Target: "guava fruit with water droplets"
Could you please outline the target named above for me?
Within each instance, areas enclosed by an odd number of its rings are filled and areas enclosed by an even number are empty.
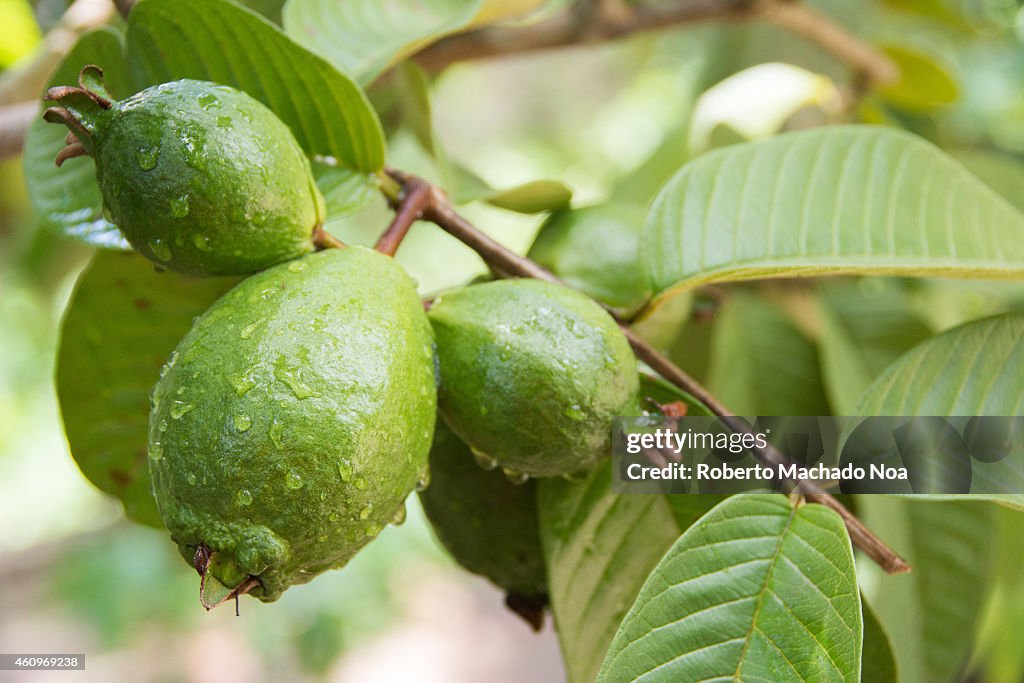
[[[592,467],[601,457],[610,454],[612,418],[635,411],[638,386],[636,362],[627,340],[609,314],[585,295],[560,285],[527,279],[499,281],[469,286],[437,298],[428,313],[435,332],[440,381],[439,402],[442,415],[458,436],[474,449],[482,464],[500,466],[515,476],[551,476],[569,474]]]
[[[487,471],[478,466],[470,450],[441,420],[436,427],[430,455],[430,485],[419,496],[426,514],[438,539],[460,565],[471,572],[483,576],[508,593],[510,607],[532,605],[535,611],[528,614],[515,610],[535,624],[547,600],[546,574],[540,542],[535,479],[515,485],[500,471]]]
[[[437,409],[431,331],[413,283],[390,258],[360,247],[321,251],[255,274],[234,287],[201,316],[171,356],[153,394],[149,428],[149,462],[158,509],[179,550],[190,563],[205,552],[204,579],[212,578],[231,591],[253,579],[258,583],[249,592],[264,601],[273,601],[290,585],[305,582],[327,569],[342,566],[390,522],[402,517],[406,497],[427,474],[427,461]]]
[[[312,251],[314,230],[324,221],[324,202],[312,176],[310,162],[288,127],[267,107],[242,91],[205,81],[181,80],[151,87],[117,102],[104,89],[98,68],[85,67],[78,87],[51,88],[46,97],[61,105],[47,110],[46,119],[67,125],[73,134],[57,161],[87,153],[93,157],[106,214],[136,250],[160,266],[187,273],[210,275],[247,274]]]

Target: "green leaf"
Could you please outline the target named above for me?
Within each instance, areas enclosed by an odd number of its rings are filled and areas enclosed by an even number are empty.
[[[592,683],[619,623],[647,576],[681,532],[722,499],[718,496],[696,494],[680,496],[640,495],[617,495],[611,491],[611,463],[606,461],[581,482],[571,482],[556,478],[539,480],[538,497],[542,542],[547,565],[550,597],[569,680],[573,683]]]
[[[952,155],[970,171],[1016,207],[1019,211],[1024,211],[1024,194],[1021,190],[1024,186],[1024,163],[1009,155],[991,151],[974,149],[953,152]]]
[[[896,658],[889,635],[880,621],[876,612],[862,595],[861,599],[863,623],[863,633],[862,672],[861,683],[899,683],[900,679]]]
[[[967,663],[994,562],[995,507],[982,502],[936,503],[910,501],[888,496],[859,496],[863,521],[911,564],[913,572],[888,577],[873,567],[878,580],[865,582],[876,587],[869,595],[892,639],[903,681],[910,683],[941,683],[961,680],[962,669]]]
[[[29,128],[24,148],[24,171],[32,206],[45,226],[57,232],[95,246],[124,249],[129,247],[118,229],[103,218],[101,197],[95,178],[95,167],[91,157],[80,157],[67,160],[60,168],[55,165],[56,154],[65,146],[66,128],[45,122],[40,116]],[[131,92],[125,70],[121,35],[108,27],[83,34],[49,79],[47,86],[76,83],[81,66],[91,63],[103,65],[107,87],[116,95],[122,96]]]
[[[860,681],[862,644],[861,607],[851,548],[842,520],[832,511],[817,505],[794,506],[788,498],[778,495],[733,496],[710,511],[684,533],[653,571],[616,634],[597,680],[601,683],[718,680],[769,681]]]
[[[193,278],[170,272],[157,273],[146,259],[128,252],[99,251],[78,281],[64,317],[56,376],[57,390],[67,438],[73,456],[85,476],[98,488],[121,499],[130,519],[158,527],[162,525],[151,494],[146,453],[150,390],[158,379],[162,364],[190,327],[192,320],[235,283],[237,278]]]
[[[370,173],[380,170],[384,164],[385,144],[380,124],[364,93],[355,82],[325,61],[292,42],[283,32],[258,14],[223,0],[149,0],[138,5],[130,16],[127,35],[128,63],[136,89],[182,78],[205,79],[242,89],[265,104],[289,125],[308,154],[334,157],[343,166]]]
[[[931,330],[912,310],[904,291],[892,285],[881,284],[879,288],[869,290],[856,284],[844,284],[822,288],[817,312],[820,326],[819,345],[823,375],[831,406],[837,415],[858,415],[858,402],[865,389],[887,366],[915,345],[931,336]]]
[[[702,284],[767,277],[801,277],[840,273],[922,275],[967,278],[1024,278],[1024,215],[935,146],[902,131],[866,126],[848,126],[786,134],[766,141],[737,145],[701,156],[684,167],[657,196],[645,226],[642,257],[655,291],[663,298],[672,290],[692,288]]]
[[[523,15],[541,6],[545,0],[348,0],[342,3],[335,0],[289,0],[284,11],[284,23],[286,30],[295,40],[321,54],[365,84],[371,82],[390,66],[440,38],[484,24]]]
[[[496,190],[485,195],[482,200],[496,207],[519,213],[528,214],[540,213],[562,209],[568,206],[572,197],[572,192],[570,188],[560,181],[547,180],[537,180],[528,182],[508,189]]]
[[[830,413],[821,378],[821,371],[815,347],[796,327],[776,303],[739,292],[730,296],[718,311],[712,334],[711,361],[707,379],[708,388],[727,406],[738,415],[826,415]]]
[[[961,415],[1021,415],[1024,410],[1024,346],[1019,342],[1024,335],[1024,312],[1013,312],[969,323],[936,336],[917,346],[886,369],[864,393],[857,409],[859,415],[915,415],[938,416]]]
[[[363,173],[341,166],[332,166],[319,161],[313,161],[312,167],[316,182],[325,200],[326,212],[329,219],[338,219],[358,213],[375,199],[380,198],[379,187],[375,176]]]
[[[956,81],[946,68],[941,65],[932,57],[921,52],[896,45],[887,45],[882,48],[884,53],[893,61],[900,71],[900,78],[895,82],[882,87],[880,91],[884,98],[897,107],[914,112],[925,112],[951,105],[959,99],[959,88]]]

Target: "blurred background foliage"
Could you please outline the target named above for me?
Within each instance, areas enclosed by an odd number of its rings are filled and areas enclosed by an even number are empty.
[[[0,161],[0,569],[0,651],[86,651],[92,675],[140,680],[333,680],[558,681],[563,677],[550,629],[538,637],[501,609],[499,593],[451,565],[431,537],[414,499],[405,525],[388,530],[341,572],[331,572],[268,606],[243,600],[241,620],[224,608],[205,615],[196,602],[197,578],[183,566],[163,532],[128,524],[116,503],[97,492],[78,473],[64,441],[52,380],[60,314],[91,249],[41,229],[28,204],[19,157]],[[597,45],[460,64],[433,75],[406,67],[384,75],[368,90],[389,134],[390,164],[471,194],[475,177],[499,189],[546,178],[572,188],[574,207],[607,202],[642,208],[681,163],[716,146],[846,119],[900,126],[939,144],[1018,206],[1024,207],[1024,15],[1020,0],[815,0],[811,5],[884,50],[903,69],[903,80],[880,91],[861,92],[844,65],[807,42],[764,24],[706,24]],[[981,315],[1024,307],[1024,286],[946,281],[848,278],[838,281],[730,285],[697,291],[684,323],[646,330],[682,367],[704,381],[739,413],[840,413],[843,403],[828,387],[819,301],[824,301],[856,345],[870,377],[921,338]],[[1008,683],[1024,679],[1024,574],[1020,571],[1020,515],[1001,510],[1001,553],[972,667],[974,680]],[[18,104],[18,75],[41,64],[69,3],[64,0],[0,0],[0,105]],[[432,225],[416,226],[397,256],[429,295],[485,272],[479,258]],[[462,207],[470,219],[520,253],[528,249],[545,218],[474,203]],[[335,221],[326,227],[347,242],[372,243],[389,218],[381,201],[356,216]],[[281,1],[261,0],[247,3],[273,20],[281,18]],[[552,13],[568,3],[552,2],[541,13]]]

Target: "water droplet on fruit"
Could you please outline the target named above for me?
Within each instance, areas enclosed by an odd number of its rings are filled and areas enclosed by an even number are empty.
[[[417,492],[421,492],[425,490],[429,487],[431,477],[429,469],[424,469],[419,475],[415,487]]]
[[[565,409],[564,414],[565,416],[578,421],[586,418],[586,413],[579,404],[574,404]]]
[[[479,411],[482,416],[486,416],[489,412],[489,410],[486,406],[481,404],[479,407]]]
[[[288,489],[295,490],[302,488],[304,483],[301,477],[298,473],[294,472],[290,472],[287,476],[285,482]]]
[[[137,163],[141,170],[145,171],[149,171],[156,167],[159,151],[158,153],[158,148],[148,148],[144,147],[139,150],[137,157]]]
[[[163,447],[160,441],[154,441],[151,445],[149,449],[148,454],[151,459],[155,461],[160,461],[163,457]]]
[[[350,482],[352,479],[352,470],[351,465],[344,461],[340,461],[338,465],[338,470],[342,481],[346,483]]]
[[[178,218],[185,218],[189,213],[189,195],[185,194],[170,200],[170,206],[172,215]]]
[[[509,468],[503,468],[503,472],[505,476],[512,484],[519,485],[524,484],[529,478],[529,473],[517,471]]]
[[[288,266],[288,270],[293,273],[297,273],[301,272],[306,269],[306,264],[301,261],[296,260],[291,262]]]
[[[240,413],[233,416],[233,422],[235,429],[241,432],[247,431],[252,425],[252,421],[251,417],[244,413]]]
[[[158,428],[160,432],[166,432],[166,431],[168,427],[168,423],[166,419],[161,419],[159,423]]]
[[[276,419],[274,419],[269,429],[269,437],[277,449],[283,448],[283,441],[281,435],[283,425]]]
[[[301,366],[288,367],[284,356],[279,356],[278,360],[275,364],[275,378],[280,382],[286,385],[294,396],[300,400],[309,398],[320,397],[319,393],[302,381],[300,377]]]
[[[231,383],[235,390],[238,397],[241,397],[258,384],[253,376],[257,367],[252,367],[244,371],[234,374],[231,378]]]
[[[371,524],[366,527],[364,532],[366,536],[375,536],[380,533],[381,529],[380,525],[375,524]]]
[[[195,486],[197,482],[197,478],[195,474],[191,472],[187,474],[187,480],[190,485]]]
[[[196,249],[203,252],[208,252],[212,251],[209,239],[207,236],[198,233],[193,235],[192,242]]]
[[[216,95],[209,93],[204,93],[198,97],[198,102],[205,111],[213,108],[219,108],[220,102]]]
[[[254,332],[260,325],[266,321],[266,318],[262,318],[251,323],[241,330],[240,335],[241,339],[249,339]]]
[[[159,239],[154,239],[149,241],[148,246],[153,258],[162,262],[167,262],[171,260],[172,254],[169,246]]]
[[[367,484],[366,480],[362,477],[357,477],[354,483],[355,487],[359,490],[363,490],[366,488]]]
[[[471,450],[474,458],[480,467],[485,470],[494,470],[498,465],[497,460],[490,456],[474,448]]]
[[[396,511],[392,518],[390,523],[395,526],[401,526],[405,521],[407,517],[407,513],[406,508],[403,503]]]
[[[236,497],[236,502],[241,506],[247,506],[251,504],[253,500],[253,497],[250,491],[246,489],[242,489],[237,492]]]
[[[339,515],[335,512],[331,512],[328,517],[328,521],[335,522],[339,519]]]
[[[192,404],[180,401],[175,401],[170,410],[171,417],[176,420],[181,418],[195,408]]]
[[[368,504],[359,511],[359,517],[361,520],[365,520],[369,518],[373,511],[373,504]]]

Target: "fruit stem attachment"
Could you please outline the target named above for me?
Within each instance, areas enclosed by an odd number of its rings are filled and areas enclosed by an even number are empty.
[[[322,226],[319,225],[313,230],[312,241],[317,251],[321,251],[325,249],[332,248],[345,249],[348,245],[324,230]]]
[[[43,117],[47,122],[63,124],[68,127],[73,137],[68,138],[66,147],[59,152],[55,161],[59,167],[68,159],[91,154],[93,145],[92,136],[97,127],[100,116],[113,106],[113,99],[103,83],[103,70],[92,64],[84,66],[79,75],[78,86],[57,86],[49,88],[44,96],[45,100],[56,102],[59,106],[51,107],[45,110]]]
[[[496,274],[502,277],[528,277],[568,286],[552,273],[530,260],[514,253],[482,232],[456,212],[446,196],[440,189],[424,180],[389,168],[387,173],[399,188],[408,188],[413,185],[425,185],[429,190],[429,201],[422,212],[423,219],[434,223],[475,251]],[[739,433],[750,433],[750,426],[736,416],[704,387],[635,333],[618,318],[614,312],[609,311],[618,321],[636,356],[666,380],[701,401],[733,431]],[[832,496],[810,481],[797,481],[794,490],[813,502],[824,505],[839,514],[843,520],[852,542],[889,574],[910,572],[910,565]],[[788,458],[769,443],[765,449],[755,448],[754,453],[762,462],[772,465],[789,462]],[[381,189],[393,206],[400,203],[403,193],[389,184],[382,184]]]
[[[422,218],[427,207],[431,202],[430,185],[419,178],[411,177],[404,186],[399,188],[396,201],[389,197],[389,203],[395,212],[395,217],[376,243],[375,250],[389,256],[394,256],[409,230],[414,222]],[[386,169],[385,174],[390,170]]]

